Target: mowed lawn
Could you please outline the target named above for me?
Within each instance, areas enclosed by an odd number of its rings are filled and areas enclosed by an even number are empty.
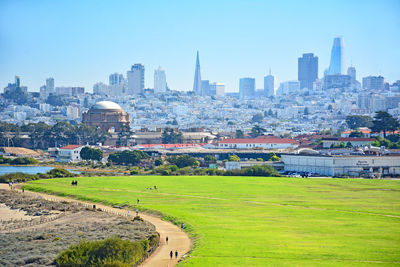
[[[311,179],[289,178],[192,176],[128,176],[120,177],[78,178],[78,187],[71,186],[71,179],[54,179],[33,181],[26,189],[43,190],[71,195],[81,199],[117,204],[129,203],[134,206],[139,197],[141,209],[156,210],[185,222],[190,233],[194,236],[195,245],[190,257],[180,265],[185,266],[319,266],[391,266],[400,265],[400,181],[394,181],[351,179]],[[158,190],[145,189],[154,185],[158,186]]]

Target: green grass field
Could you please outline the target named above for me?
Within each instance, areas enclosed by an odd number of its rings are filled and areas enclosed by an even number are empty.
[[[195,238],[195,245],[190,258],[180,265],[185,266],[313,266],[317,265],[326,266],[389,266],[400,265],[400,181],[367,180],[355,179],[314,179],[286,178],[191,176],[134,176],[122,177],[78,178],[78,187],[70,186],[71,179],[54,179],[34,181],[25,188],[39,191],[56,192],[86,200],[101,201],[114,204],[128,203],[135,205],[138,197],[142,209],[156,210],[185,222],[188,226],[187,231]],[[157,184],[158,190],[146,190]]]

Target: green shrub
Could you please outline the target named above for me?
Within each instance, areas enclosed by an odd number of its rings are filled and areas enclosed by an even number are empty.
[[[271,166],[266,164],[264,165],[257,165],[253,166],[239,170],[229,170],[224,173],[224,175],[229,176],[263,176],[268,177],[272,176],[274,177],[278,177],[281,175]]]
[[[10,164],[12,160],[12,159],[5,157],[2,155],[0,155],[0,164]]]
[[[74,177],[78,175],[69,172],[69,171],[62,168],[54,168],[46,173],[46,176],[49,178],[57,178],[70,177]]]
[[[122,239],[118,237],[113,237],[100,241],[81,242],[77,245],[73,246],[62,252],[60,254],[56,259],[56,265],[62,267],[107,266],[117,266],[126,267],[134,265],[140,262],[141,260],[146,254],[149,248],[150,242],[148,239],[137,242],[134,242]],[[154,240],[151,241],[155,244]]]
[[[5,163],[12,165],[25,165],[38,164],[39,162],[39,161],[33,158],[29,157],[20,157],[13,159],[5,158],[3,157],[0,161],[1,164],[1,160]]]
[[[0,176],[0,183],[8,183],[13,181],[16,182],[22,182],[32,180],[36,180],[40,178],[40,175],[38,174],[27,174],[19,172],[17,173],[11,173],[5,174]]]

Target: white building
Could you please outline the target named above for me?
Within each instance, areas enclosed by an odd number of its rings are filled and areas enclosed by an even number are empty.
[[[280,83],[280,85],[277,93],[281,95],[284,94],[288,94],[299,91],[300,89],[300,82],[297,80],[293,80],[295,81],[288,81]]]
[[[297,148],[299,144],[296,140],[283,138],[256,138],[248,139],[242,138],[244,139],[227,139],[223,140],[218,143],[218,148],[246,149],[260,148],[269,149],[278,149]]]
[[[79,108],[74,106],[67,106],[66,109],[66,115],[68,119],[73,120],[78,119],[79,117]]]
[[[68,145],[58,149],[58,153],[57,160],[55,161],[64,162],[76,162],[81,161],[80,152],[84,146],[80,145]]]
[[[209,95],[222,96],[226,95],[225,94],[225,84],[223,83],[219,83],[215,82],[210,84],[209,85]]]
[[[101,82],[94,84],[93,87],[93,93],[97,95],[109,95],[109,89],[107,85]]]
[[[158,69],[154,71],[154,93],[163,93],[167,91],[167,86],[165,70],[164,70],[160,67],[158,67]]]
[[[276,94],[276,81],[275,76],[271,75],[271,71],[269,74],[270,75],[265,76],[264,79],[264,94],[268,97],[275,96]]]
[[[127,72],[127,78],[128,82],[127,87],[126,94],[129,95],[141,94],[144,90],[144,81],[145,69],[143,65],[139,64],[134,64],[131,68],[131,70]]]
[[[305,172],[329,176],[336,176],[345,175],[357,177],[363,176],[365,174],[370,174],[374,173],[378,176],[383,175],[400,175],[400,156],[392,155],[375,156],[359,155],[338,155],[338,156],[303,154],[282,154],[281,158],[284,164],[284,171]]]

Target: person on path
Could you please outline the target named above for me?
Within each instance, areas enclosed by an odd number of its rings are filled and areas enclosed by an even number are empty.
[[[138,198],[137,200],[137,204],[139,204],[140,200]]]
[[[137,208],[136,210],[136,216],[138,216],[138,212],[139,212]]]
[[[184,224],[182,222],[181,224],[181,229],[185,228],[184,227]]]
[[[173,252],[171,251],[170,251],[170,256],[171,260],[173,256]]]
[[[176,249],[175,253],[175,257],[177,260],[178,256],[178,251]]]
[[[24,193],[24,188],[22,188],[22,193]]]
[[[166,238],[166,243],[168,246],[168,235]]]

